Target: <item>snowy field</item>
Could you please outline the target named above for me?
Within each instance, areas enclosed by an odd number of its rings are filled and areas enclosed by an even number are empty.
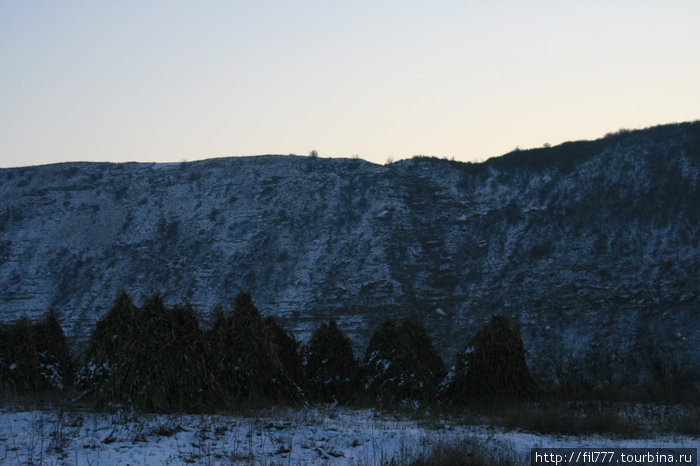
[[[374,465],[390,463],[405,465],[422,454],[428,454],[435,445],[472,444],[491,451],[504,452],[523,464],[529,464],[529,449],[535,447],[653,447],[666,446],[698,448],[700,439],[681,435],[667,435],[653,438],[629,440],[608,438],[599,436],[575,437],[544,435],[505,430],[482,425],[454,425],[433,416],[425,419],[385,414],[372,410],[342,409],[323,406],[303,409],[281,409],[252,412],[246,415],[159,415],[111,414],[75,411],[62,413],[58,410],[30,410],[6,407],[0,410],[0,464],[256,464],[351,464]]]

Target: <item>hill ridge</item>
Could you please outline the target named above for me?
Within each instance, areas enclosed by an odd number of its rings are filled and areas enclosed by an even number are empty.
[[[700,340],[697,312],[700,307],[700,230],[700,121],[619,133],[594,141],[577,141],[552,147],[518,151],[474,165],[423,156],[379,166],[362,160],[279,156],[221,158],[166,164],[77,162],[0,170],[0,314],[3,320],[38,316],[53,308],[74,346],[88,339],[86,334],[123,288],[136,297],[158,291],[173,301],[187,299],[204,315],[220,303],[226,305],[241,289],[249,291],[264,314],[273,314],[303,338],[323,320],[332,316],[362,348],[383,318],[407,316],[425,325],[442,354],[450,355],[495,312],[511,313],[522,325],[525,345],[534,357],[542,356],[553,332],[572,350],[624,333],[630,347],[643,341],[642,333],[654,330],[661,341],[673,344]]]

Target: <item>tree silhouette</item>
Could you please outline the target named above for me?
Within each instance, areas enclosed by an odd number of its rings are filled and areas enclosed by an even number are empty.
[[[305,372],[307,379],[308,394],[312,400],[323,402],[347,402],[353,397],[354,382],[358,371],[358,364],[354,356],[351,342],[347,337],[337,326],[335,320],[331,319],[328,324],[322,323],[312,336],[304,350]]]
[[[443,398],[457,404],[467,404],[473,401],[486,402],[495,402],[524,399],[530,396],[535,391],[534,383],[525,362],[524,349],[521,336],[518,330],[511,327],[503,315],[495,315],[470,341],[466,348],[455,356],[455,363],[443,384],[440,394]]]

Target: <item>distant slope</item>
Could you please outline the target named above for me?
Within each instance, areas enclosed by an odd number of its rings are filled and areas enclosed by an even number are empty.
[[[209,313],[218,302],[226,305],[239,289],[249,290],[262,312],[277,315],[291,328],[303,336],[331,315],[356,343],[363,345],[380,322],[388,316],[409,316],[425,324],[438,347],[448,356],[494,312],[505,312],[519,319],[530,356],[542,358],[549,344],[575,349],[597,342],[614,341],[626,347],[640,346],[650,339],[671,343],[694,342],[693,362],[697,365],[700,324],[700,122],[616,134],[600,140],[568,143],[556,147],[516,152],[475,165],[418,157],[381,167],[361,160],[276,156],[218,159],[176,164],[142,164],[72,163],[0,170],[0,315],[4,321],[24,316],[36,317],[53,308],[74,344],[84,340],[97,319],[104,314],[122,288],[137,296],[160,290],[169,301],[189,300],[201,313]]]

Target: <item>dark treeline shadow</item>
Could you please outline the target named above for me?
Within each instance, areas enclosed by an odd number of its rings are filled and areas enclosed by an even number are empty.
[[[109,311],[98,321],[80,358],[72,361],[61,326],[53,313],[33,325],[25,319],[0,326],[0,392],[16,395],[53,393],[67,400],[89,404],[100,410],[127,407],[146,412],[211,412],[278,405],[301,406],[314,402],[387,408],[429,409],[454,408],[475,409],[556,400],[635,398],[666,404],[694,399],[692,380],[677,375],[683,371],[658,352],[649,362],[662,381],[650,382],[631,396],[627,387],[623,396],[609,389],[601,391],[585,385],[574,386],[565,367],[557,368],[565,384],[545,385],[531,377],[518,325],[502,315],[496,315],[457,352],[448,370],[423,326],[407,320],[386,320],[375,332],[362,358],[356,359],[351,342],[333,319],[320,325],[304,345],[272,317],[263,317],[247,292],[240,292],[227,313],[219,306],[214,312],[214,321],[204,329],[195,310],[187,303],[167,308],[160,294],[151,296],[139,307],[122,291]]]

